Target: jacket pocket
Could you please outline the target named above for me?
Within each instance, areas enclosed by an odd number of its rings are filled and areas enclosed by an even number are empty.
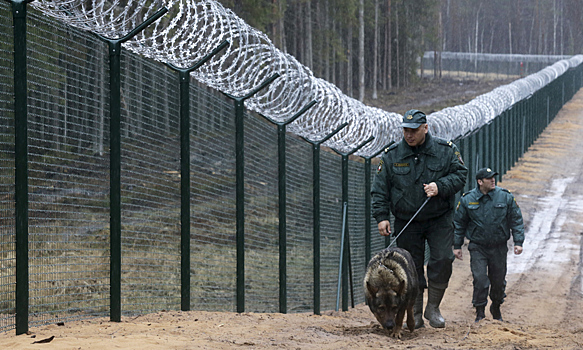
[[[500,223],[506,216],[507,212],[507,204],[505,203],[495,203],[492,209],[492,213],[494,217],[496,220],[495,221],[496,223]]]
[[[429,160],[427,163],[427,167],[430,171],[434,173],[438,173],[442,172],[445,166],[446,165],[442,162],[438,160]]]
[[[409,163],[393,163],[392,169],[394,174],[397,175],[406,175],[410,173],[411,171],[411,169]]]

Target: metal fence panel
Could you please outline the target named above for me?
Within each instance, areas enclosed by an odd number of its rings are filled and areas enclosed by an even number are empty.
[[[167,76],[174,77],[174,73],[160,63],[145,60],[122,51],[121,65],[122,69],[121,88],[122,95],[121,135],[122,266],[122,312],[126,314],[157,311],[167,309],[176,309],[180,304],[180,179],[178,175],[180,168],[180,152],[178,98],[178,84],[172,84],[159,91],[153,83],[166,80]]]
[[[329,149],[322,148],[320,159],[321,159],[321,288],[322,292],[321,301],[321,306],[322,310],[330,310],[336,308],[336,292],[339,282],[338,275],[340,260],[340,253],[342,230],[342,195],[341,172],[342,162],[341,157],[333,153]]]
[[[245,120],[245,265],[246,309],[262,312],[277,312],[279,308],[279,241],[278,228],[279,224],[278,213],[278,195],[277,128],[262,118],[248,113]]]
[[[108,311],[109,270],[108,245],[108,159],[102,151],[108,137],[103,116],[107,107],[101,97],[105,90],[103,65],[105,47],[93,37],[80,31],[73,31],[58,23],[31,12],[28,18],[28,59],[29,103],[28,115],[29,173],[29,222],[30,324],[36,324],[74,319],[91,315],[105,315]]]
[[[288,312],[308,312],[313,310],[313,290],[314,286],[313,275],[313,196],[312,184],[313,170],[312,162],[313,154],[311,145],[295,136],[288,134],[286,138],[287,146],[286,158],[287,162],[287,238],[288,247],[287,251],[288,275],[287,279],[288,297]]]
[[[191,308],[196,310],[217,311],[235,311],[236,279],[235,211],[235,147],[234,109],[233,104],[217,97],[212,90],[193,84],[191,88],[191,145],[191,211]]]

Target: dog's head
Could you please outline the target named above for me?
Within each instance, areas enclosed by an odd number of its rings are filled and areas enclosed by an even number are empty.
[[[365,279],[365,296],[368,304],[371,311],[382,326],[388,329],[392,329],[395,325],[395,318],[399,309],[403,307],[406,284],[404,280],[400,279],[393,271],[380,263],[378,267],[368,273]]]

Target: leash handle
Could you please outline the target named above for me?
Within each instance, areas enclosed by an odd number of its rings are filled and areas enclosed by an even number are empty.
[[[414,219],[427,203],[431,198],[432,197],[427,197],[423,204],[420,207],[412,217],[403,228],[395,238],[388,246],[389,247],[390,247],[395,243],[398,238],[404,231]]]

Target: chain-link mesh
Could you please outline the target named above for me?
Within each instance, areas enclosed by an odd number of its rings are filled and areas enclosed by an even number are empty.
[[[14,92],[13,83],[14,72],[13,61],[13,40],[12,19],[8,16],[0,16],[0,331],[14,328],[15,292],[15,225],[14,178],[15,174],[14,153],[14,113],[13,96]],[[4,2],[0,2],[0,12],[9,13],[11,8]]]

